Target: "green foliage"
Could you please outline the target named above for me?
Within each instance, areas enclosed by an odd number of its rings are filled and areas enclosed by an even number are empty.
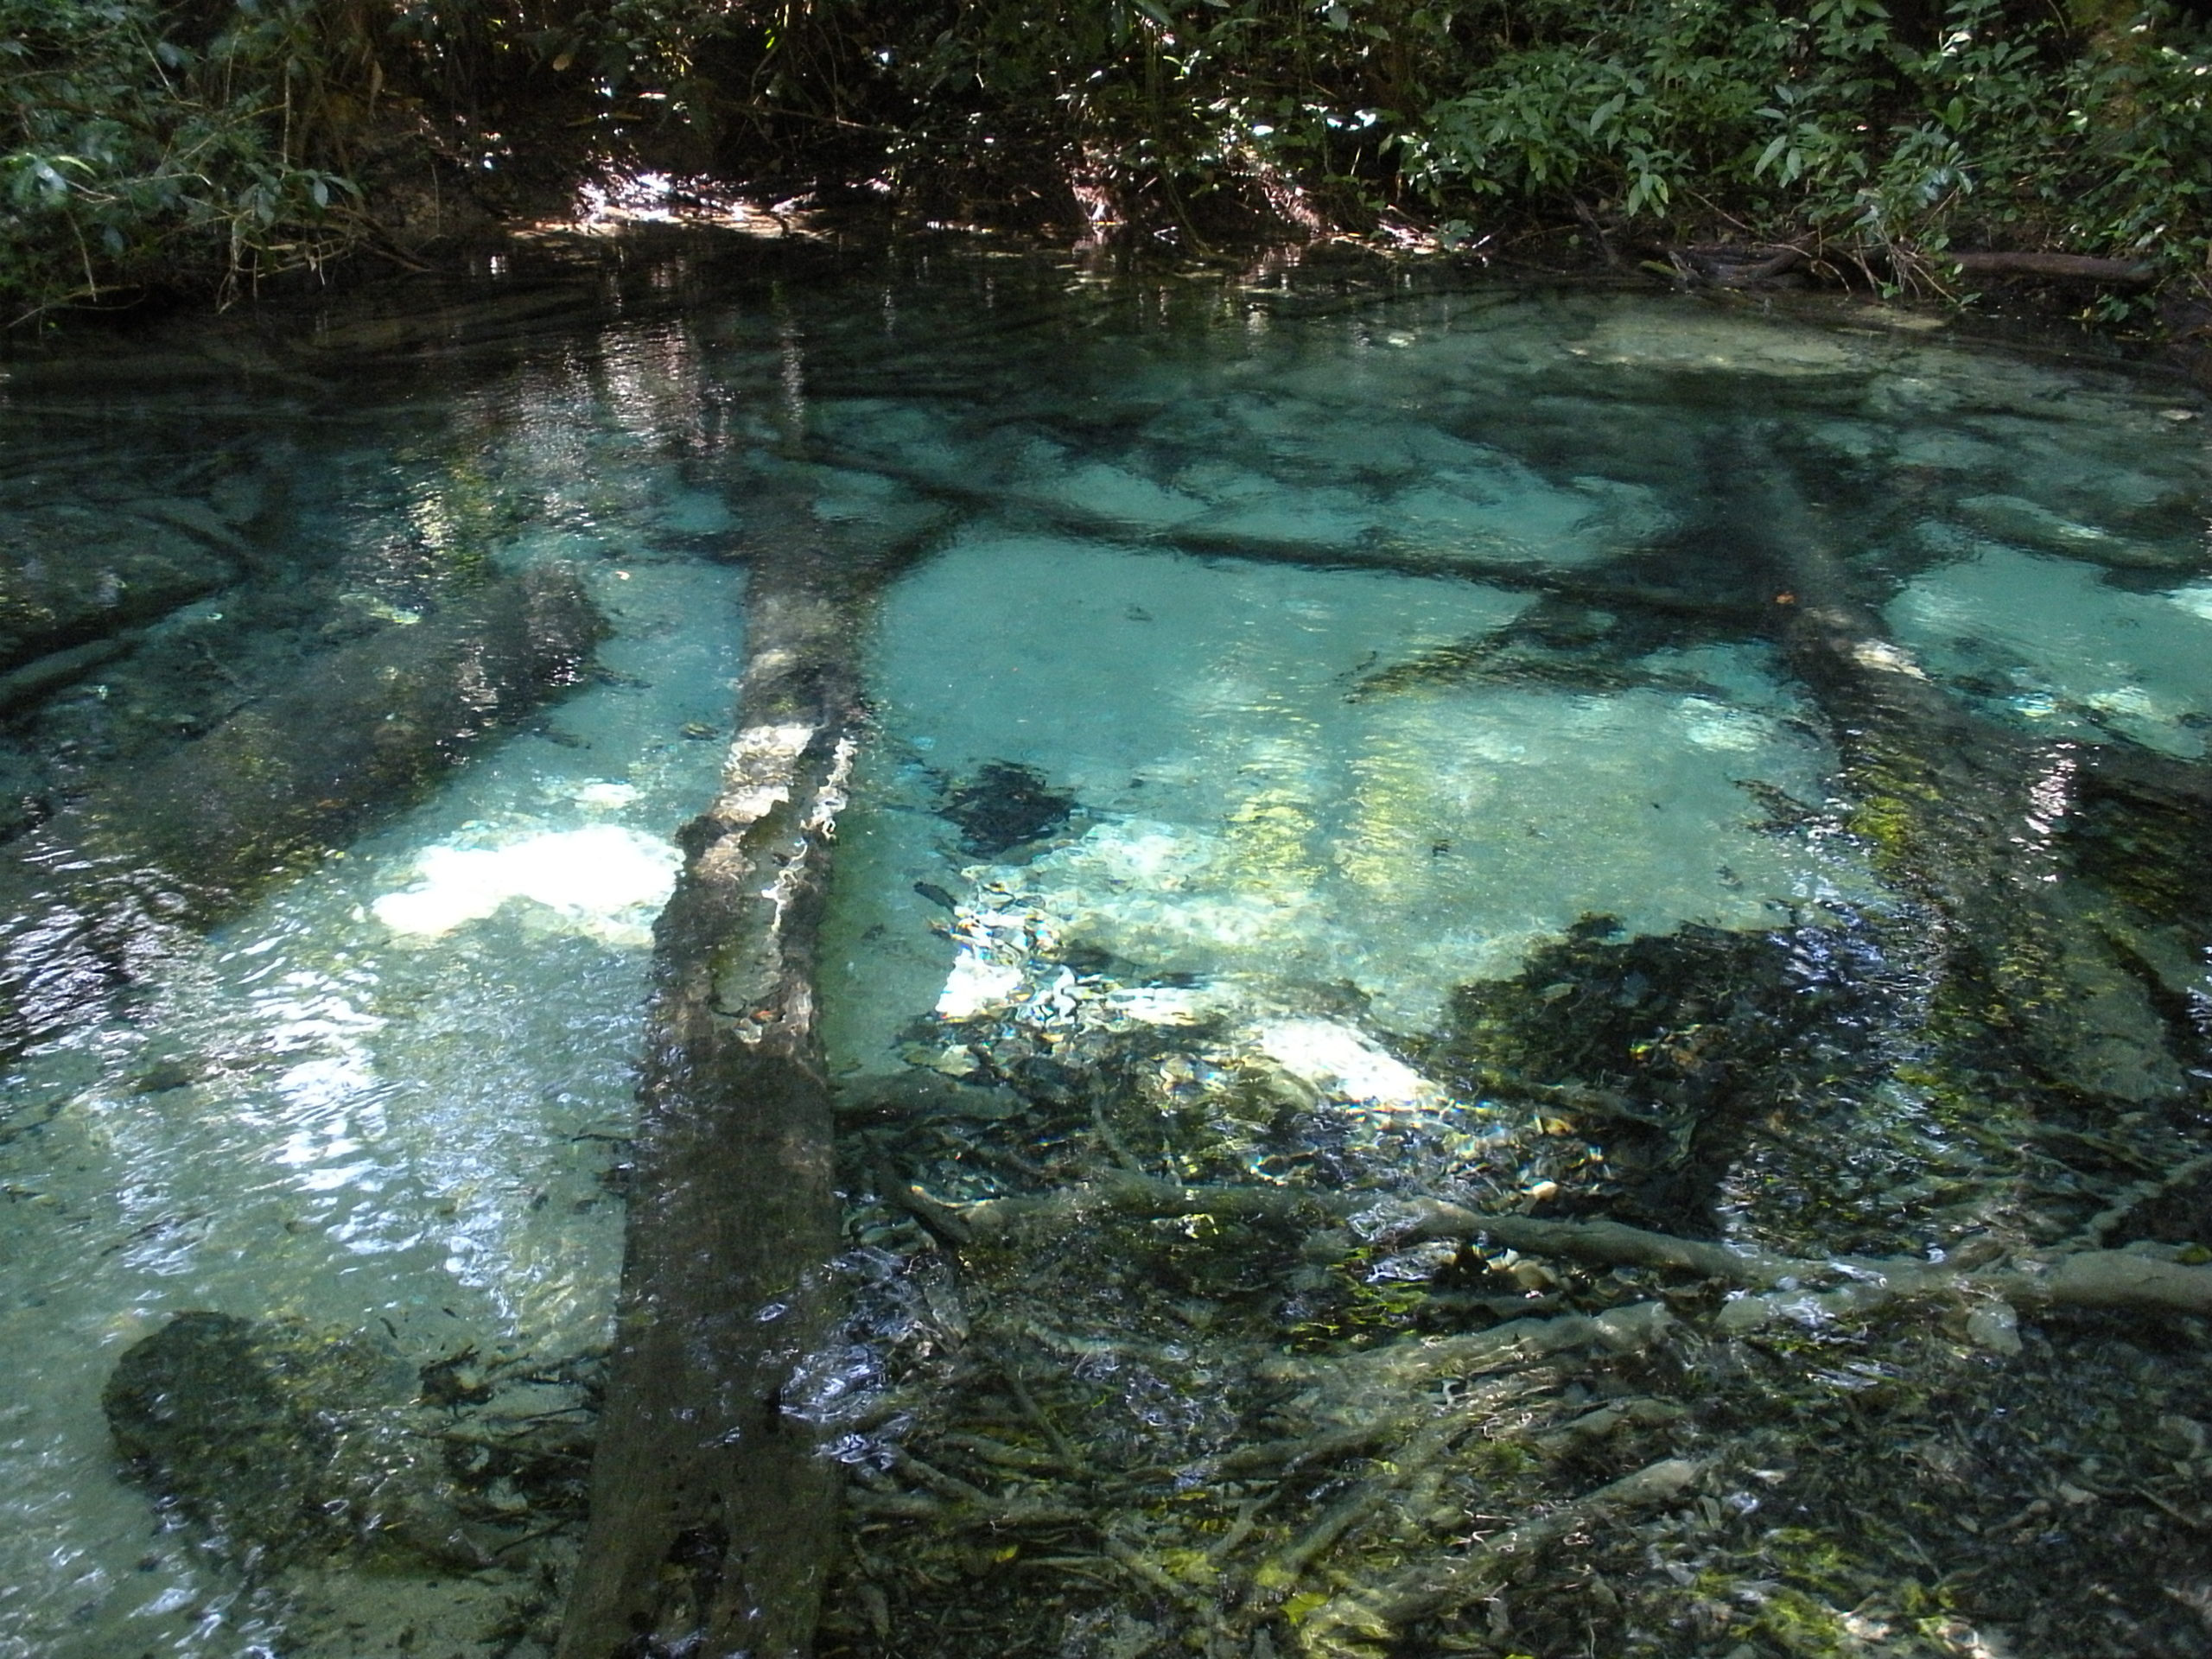
[[[1642,226],[1653,239],[1781,239],[1888,283],[1939,279],[1945,246],[1969,242],[2155,257],[2177,272],[2203,264],[2212,175],[2212,44],[2161,3],[2124,14],[1999,0],[1100,0],[1044,10],[1015,0],[896,7],[866,0],[715,10],[711,46],[681,0],[599,0],[600,28],[688,16],[654,38],[684,42],[690,96],[760,139],[794,142],[764,111],[878,134],[894,177],[919,186],[965,173],[990,186],[1017,168],[1074,182],[1098,212],[1185,224],[1207,195],[1262,197],[1278,212],[1354,224],[1393,208],[1445,222],[1447,240],[1463,241],[1513,215]]]
[[[353,188],[315,151],[315,118],[327,97],[330,54],[310,0],[240,0],[197,45],[175,16],[143,0],[0,0],[0,302],[32,315],[59,304],[96,301],[121,287],[161,279],[216,279],[232,285],[273,267],[321,259],[345,238],[336,213]]]
[[[906,66],[900,81],[918,111],[912,130],[924,154],[949,152],[957,137],[934,118],[947,98],[966,105],[968,131],[1047,132],[1089,185],[1134,216],[1154,191],[1179,219],[1187,200],[1264,181],[1279,207],[1305,194],[1337,210],[1373,207],[1395,168],[1389,150],[1401,125],[1449,85],[1465,53],[1452,7],[1406,0],[1128,0],[1066,9],[1046,21],[1018,0],[989,0],[968,7]]]
[[[1576,200],[1676,235],[1724,226],[1882,268],[1892,280],[1911,282],[1948,243],[1968,239],[2157,257],[2180,270],[2203,261],[2206,187],[2212,182],[2212,119],[2203,100],[2212,56],[2204,40],[2155,7],[2122,28],[2072,40],[2050,12],[2008,7],[2002,0],[1955,0],[1933,17],[1932,38],[1916,45],[1878,0],[1815,0],[1802,8],[1640,0],[1599,11],[1566,7],[1535,25],[1532,41],[1493,57],[1401,136],[1407,181],[1440,203],[1474,195],[1529,202]]]
[[[2174,274],[2202,270],[2212,245],[2212,41],[2167,7],[2025,0],[1090,0],[1046,9],[1019,0],[0,0],[1,298],[29,311],[152,280],[231,283],[333,252],[360,227],[355,144],[384,100],[419,115],[415,141],[480,158],[523,147],[625,147],[745,177],[883,178],[922,207],[1030,201],[1052,218],[1078,200],[1095,218],[1185,232],[1261,209],[1317,227],[1426,219],[1452,246],[1522,223],[1576,220],[1656,245],[1705,239],[1789,241],[1824,264],[1888,284],[1941,283],[1944,249],[1969,244],[2152,257]]]

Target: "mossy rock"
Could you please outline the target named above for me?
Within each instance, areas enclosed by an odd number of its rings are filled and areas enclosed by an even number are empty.
[[[206,1528],[250,1567],[263,1567],[348,1552],[442,1564],[479,1564],[482,1554],[463,1534],[421,1436],[408,1433],[415,1375],[397,1356],[359,1335],[285,1319],[255,1321],[213,1312],[188,1312],[124,1351],[103,1392],[102,1404],[118,1451],[131,1471],[170,1506]]]

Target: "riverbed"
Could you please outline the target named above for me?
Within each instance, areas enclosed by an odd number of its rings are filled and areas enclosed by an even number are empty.
[[[0,381],[0,511],[13,521],[5,753],[21,1020],[0,1124],[0,1325],[17,1378],[0,1406],[0,1655],[546,1654],[582,1529],[582,1470],[615,1302],[656,917],[737,724],[748,565],[796,543],[889,573],[852,616],[869,708],[819,946],[823,1064],[842,1109],[845,1323],[804,1413],[855,1493],[819,1649],[866,1655],[1397,1652],[2182,1654],[2204,1637],[2208,1394],[2201,1319],[1954,1305],[1726,1325],[1726,1290],[1410,1231],[1397,1205],[1626,1226],[1791,1257],[1998,1261],[2088,1246],[2187,1267],[2205,1260],[2212,943],[2212,559],[2201,401],[2153,373],[1883,308],[1554,287],[1328,263],[1160,274],[959,244],[896,253],[700,246],[533,264],[19,355]],[[133,851],[132,781],[213,753],[347,651],[371,664],[499,582],[557,569],[601,620],[588,657],[521,704],[428,741],[418,777],[215,893]],[[384,1395],[278,1400],[256,1431],[362,1436],[265,1500],[315,1511],[269,1526],[191,1471],[122,1458],[111,1376],[179,1315],[204,1312],[390,1371]],[[1672,1334],[1560,1361],[1447,1433],[1459,1389],[1331,1382],[1363,1354],[1630,1306],[1665,1308]],[[1700,1472],[1654,1508],[1567,1529],[1521,1586],[1357,1626],[1353,1601],[1666,1458]],[[1056,1211],[1042,1200],[1131,1179],[1271,1194],[1272,1215]],[[925,1207],[1039,1200],[1011,1243],[964,1252]],[[1426,1484],[1375,1484],[1414,1445]],[[1285,1468],[1251,1448],[1329,1437]]]

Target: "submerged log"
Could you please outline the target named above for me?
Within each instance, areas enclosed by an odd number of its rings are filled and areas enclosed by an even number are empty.
[[[53,822],[64,841],[83,848],[144,858],[225,908],[304,857],[353,837],[378,817],[416,798],[486,734],[573,684],[605,629],[573,568],[552,564],[527,569],[448,606],[424,623],[389,627],[317,661],[287,692],[243,709],[203,738],[124,784],[108,786]]]
[[[1640,609],[1713,626],[1741,626],[1754,622],[1764,610],[1758,600],[1681,588],[1608,575],[1605,569],[1589,572],[1382,543],[1289,540],[1183,523],[1149,527],[1071,504],[1033,498],[1020,503],[1023,515],[1070,537],[1121,546],[1157,549],[1204,559],[1218,558],[1337,571],[1356,569],[1408,576],[1475,582],[1601,609]],[[925,469],[893,466],[875,456],[810,438],[803,453],[822,464],[891,480],[919,495],[969,512],[998,517],[1007,505],[1002,496],[987,486]]]
[[[2047,836],[2022,830],[2063,817],[2078,789],[2083,745],[2040,742],[1982,720],[1888,638],[1881,615],[1864,596],[1823,510],[1794,483],[1786,458],[1746,426],[1720,475],[1734,518],[1719,528],[1758,563],[1777,593],[1777,632],[1792,669],[1819,700],[1839,748],[1853,828],[1867,842],[1880,874],[1922,909],[1921,964],[1945,1007],[2012,1045],[2010,1058],[2061,1089],[2133,1103],[2172,1098],[2184,1087],[2163,1021],[2139,982],[2117,957],[2087,894],[2069,878]]]
[[[127,629],[120,632],[51,653],[0,673],[0,713],[32,702],[85,677],[93,670],[130,652],[143,637],[143,630]]]
[[[417,625],[391,626],[313,661],[293,686],[239,712],[210,734],[130,779],[106,782],[15,845],[0,862],[0,914],[10,918],[0,942],[0,1052],[15,1051],[62,1025],[167,951],[176,931],[231,913],[272,881],[413,799],[493,731],[574,684],[604,627],[573,568],[553,564],[495,582]]]
[[[833,1317],[828,1274],[838,1238],[832,1113],[816,1021],[815,950],[836,815],[842,805],[863,714],[855,650],[872,580],[845,571],[803,539],[754,561],[747,599],[747,658],[740,688],[740,723],[717,801],[682,834],[687,864],[657,930],[658,982],[649,1024],[640,1123],[614,1358],[594,1462],[590,1525],[557,1649],[562,1659],[692,1653],[789,1659],[809,1653],[836,1529],[836,1466],[819,1454],[797,1371],[822,1348]]]
[[[0,512],[0,669],[13,669],[149,622],[237,580],[237,566],[204,535],[185,533],[183,527],[127,512],[101,512],[80,505],[53,505]]]

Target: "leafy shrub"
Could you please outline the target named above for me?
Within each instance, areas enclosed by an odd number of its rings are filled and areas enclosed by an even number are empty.
[[[347,232],[335,213],[353,188],[315,156],[320,102],[327,97],[330,55],[311,0],[243,0],[196,46],[184,19],[145,0],[0,0],[0,298],[21,316],[63,304],[97,302],[124,287],[166,281],[235,286],[272,267],[317,261],[342,245]]]
[[[2212,116],[2204,105],[2212,62],[2205,41],[2161,8],[2076,40],[2047,11],[2016,16],[1999,0],[1955,0],[1938,13],[1931,41],[1911,44],[1878,0],[1815,0],[1802,9],[1644,0],[1599,11],[1565,10],[1530,44],[1498,54],[1402,134],[1408,181],[1439,203],[1469,196],[1601,204],[1624,219],[1675,232],[1721,225],[1909,273],[1964,238],[2157,257],[2178,269],[2201,264],[2206,248],[2204,205],[2212,174]]]
[[[894,6],[878,0],[818,0],[802,7],[719,9],[720,68],[703,79],[762,137],[761,105],[881,135],[884,154],[906,182],[1027,164],[1089,182],[1133,218],[1180,219],[1207,194],[1270,186],[1342,222],[1396,208],[1438,218],[1573,217],[1643,228],[1655,241],[1717,237],[1789,241],[1891,282],[1928,275],[1953,242],[2151,257],[2179,271],[2203,264],[2212,169],[2212,48],[2201,30],[2156,0],[2137,14],[2094,0],[1897,0],[1897,15],[1878,0],[1101,0],[1041,10],[1021,0]],[[626,3],[683,10],[682,0],[601,0],[612,16]]]
[[[1971,243],[2152,257],[2171,274],[2203,269],[2212,181],[2212,41],[2158,0],[0,0],[0,298],[28,311],[156,279],[235,287],[274,267],[321,259],[359,228],[349,140],[396,84],[437,133],[482,139],[469,163],[622,143],[747,177],[881,179],[929,207],[1020,200],[1193,234],[1217,204],[1260,205],[1314,226],[1371,223],[1391,211],[1461,229],[1574,219],[1661,244],[1714,238],[1793,243],[1817,259],[1895,283],[1937,275],[1944,249]]]

